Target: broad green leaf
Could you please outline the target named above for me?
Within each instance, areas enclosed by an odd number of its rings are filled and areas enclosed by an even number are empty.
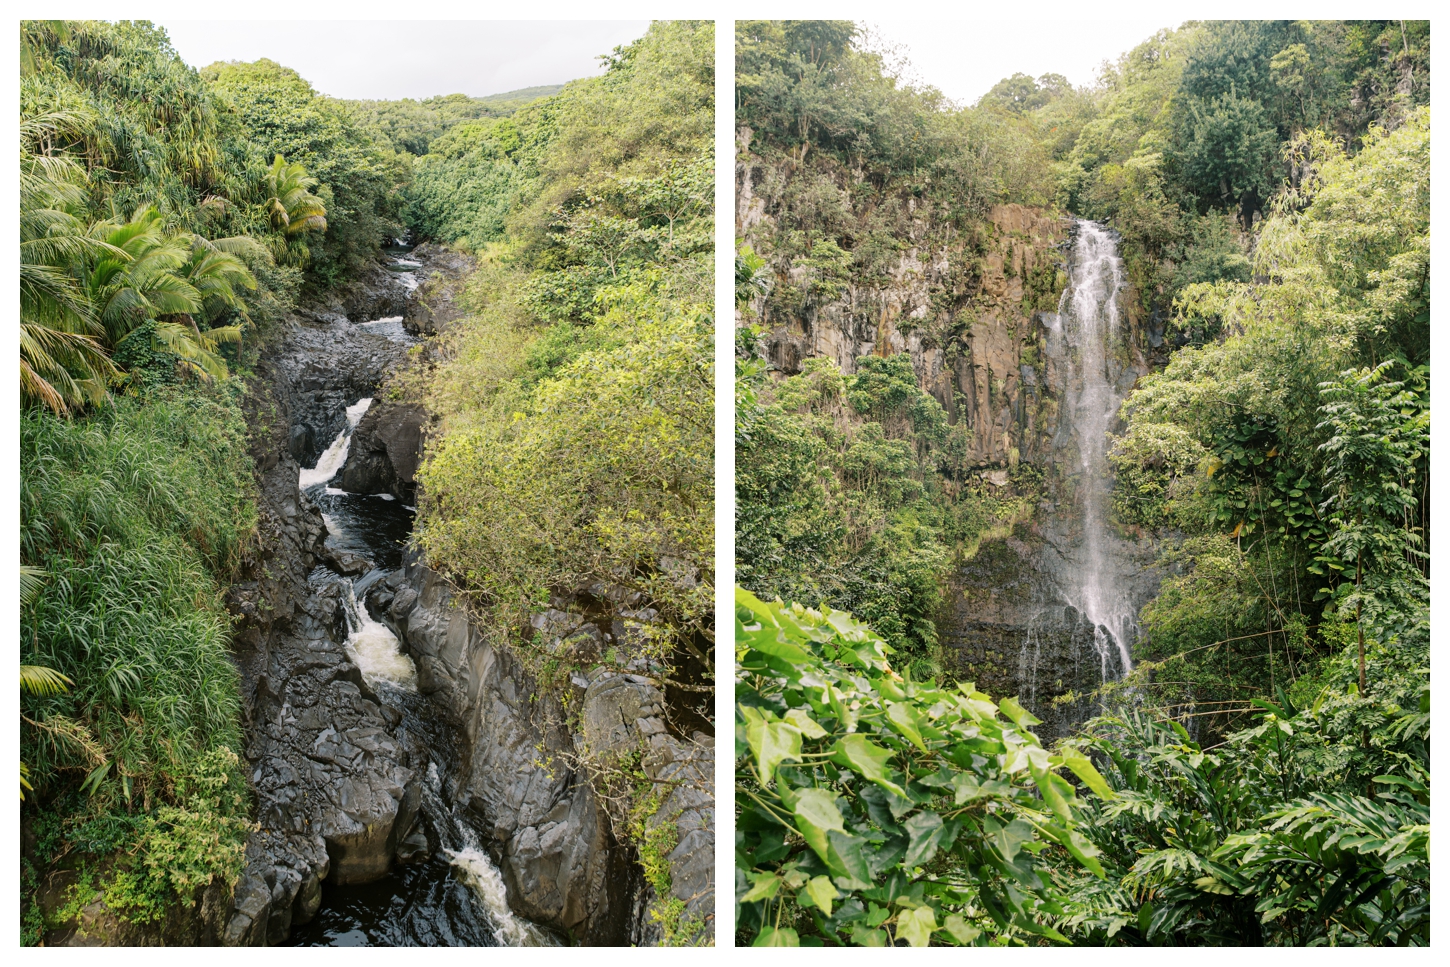
[[[907,793],[894,779],[894,772],[888,767],[894,752],[868,740],[864,735],[852,734],[839,739],[833,748],[832,761],[854,771],[885,789],[907,799]]]
[[[758,631],[744,631],[744,641],[750,648],[770,656],[780,658],[793,664],[806,664],[811,660],[808,652],[784,638],[776,627],[767,626]]]
[[[804,709],[792,709],[783,716],[785,721],[793,725],[807,738],[822,738],[828,734],[825,729],[815,722]]]
[[[1145,901],[1140,907],[1138,913],[1138,923],[1139,929],[1145,940],[1150,939],[1151,935],[1151,928],[1154,911],[1154,905],[1150,902]]]
[[[953,784],[955,791],[955,796],[954,800],[956,805],[961,805],[983,794],[982,788],[974,775],[967,773],[958,773],[953,779]]]
[[[917,723],[918,713],[910,705],[904,702],[887,703],[886,716],[889,722],[905,737],[925,753],[929,751],[925,745]]]
[[[791,928],[766,926],[761,931],[751,946],[758,947],[800,947],[798,932]]]
[[[1040,827],[1044,835],[1063,846],[1086,868],[1099,877],[1104,877],[1105,873],[1097,857],[1102,854],[1100,850],[1072,827],[1051,824]]]
[[[774,874],[767,873],[765,874],[747,874],[754,879],[752,887],[741,897],[739,902],[744,903],[754,902],[773,898],[778,891],[781,884],[781,878]]]
[[[832,830],[827,833],[829,847],[826,862],[836,878],[837,885],[844,890],[868,889],[871,885],[872,875],[863,851],[866,839]]]
[[[837,717],[840,730],[849,732],[855,728],[859,718],[857,714],[849,709],[848,704],[843,698],[839,689],[833,686],[827,686],[827,695],[833,712]]]
[[[736,606],[747,608],[761,625],[759,630],[743,629],[743,633],[748,646],[765,654],[780,658],[793,663],[809,663],[812,658],[809,652],[789,640],[784,628],[780,627],[784,615],[779,607],[767,605],[752,593],[736,586]]]
[[[1039,768],[1034,765],[1031,771],[1035,782],[1044,801],[1066,825],[1075,822],[1071,803],[1074,797],[1074,791],[1068,782],[1046,768]]]
[[[894,678],[884,676],[878,679],[871,679],[872,687],[883,697],[898,702],[906,699],[906,693]]]
[[[806,885],[806,892],[811,899],[827,918],[831,915],[833,902],[841,895],[829,878],[825,876],[815,876]]]
[[[832,794],[822,789],[811,788],[801,790],[795,795],[792,806],[797,828],[807,842],[823,861],[829,862],[829,849],[828,832],[834,830],[844,833],[843,819]]]
[[[969,945],[979,937],[981,933],[980,929],[967,923],[961,915],[953,914],[946,917],[944,927],[948,934],[961,945]]]
[[[1082,782],[1098,796],[1105,800],[1113,799],[1115,794],[1101,774],[1096,769],[1089,758],[1076,748],[1067,747],[1059,750],[1057,756]]]
[[[1041,724],[1041,720],[1037,718],[1025,709],[1013,697],[1005,697],[999,703],[999,707],[1002,713],[1014,723],[1019,729],[1027,729],[1035,725]]]
[[[861,947],[887,947],[888,937],[884,930],[870,928],[862,924],[855,924],[852,929],[851,936],[851,942]]]
[[[906,940],[912,947],[924,947],[929,945],[931,935],[937,928],[934,910],[929,907],[922,906],[914,909],[902,911],[898,916],[896,932],[897,936]]]
[[[747,741],[756,758],[762,782],[769,785],[775,769],[782,761],[799,761],[801,750],[801,732],[793,725],[782,722],[769,722],[762,719],[747,724]]]
[[[988,827],[989,838],[992,844],[1008,863],[1012,863],[1023,844],[1032,840],[1035,832],[1032,825],[1022,820],[1013,820],[1012,822],[995,830]]]
[[[909,845],[901,865],[908,868],[925,865],[934,857],[945,833],[945,826],[940,816],[934,812],[922,812],[912,816],[905,821],[904,826],[909,837]]]

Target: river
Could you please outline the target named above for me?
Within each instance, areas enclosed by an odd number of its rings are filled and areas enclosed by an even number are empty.
[[[336,478],[346,462],[352,434],[374,400],[363,396],[346,406],[346,425],[311,468],[300,469],[298,484],[321,510],[330,548],[368,558],[375,568],[353,579],[321,566],[308,579],[315,585],[339,584],[348,619],[347,651],[380,703],[399,720],[394,736],[406,747],[426,750],[428,765],[422,780],[422,807],[413,834],[404,841],[416,862],[396,863],[386,876],[370,883],[344,886],[323,884],[321,907],[308,923],[293,927],[287,944],[297,946],[537,946],[557,943],[549,933],[511,913],[502,877],[466,815],[445,803],[444,784],[456,760],[453,737],[445,715],[416,688],[416,670],[392,630],[369,613],[362,600],[373,583],[402,566],[404,551],[412,531],[415,509],[391,494],[352,494],[336,486]],[[368,331],[408,344],[414,343],[397,316],[357,324]],[[394,267],[410,292],[418,286],[406,247],[390,249]]]

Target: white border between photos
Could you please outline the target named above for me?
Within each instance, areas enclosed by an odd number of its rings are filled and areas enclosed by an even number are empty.
[[[735,139],[733,77],[734,17],[847,18],[869,23],[881,19],[1046,20],[1083,18],[1124,19],[1163,13],[1163,3],[1111,0],[1088,7],[1065,0],[1043,0],[1021,9],[980,2],[937,3],[930,0],[902,8],[859,0],[663,2],[582,2],[571,0],[522,7],[493,0],[439,0],[414,10],[378,0],[316,0],[285,9],[252,7],[224,11],[236,20],[334,20],[699,18],[716,20],[716,413],[716,726],[716,950],[682,955],[717,964],[756,954],[733,951],[733,759],[734,289]],[[1353,18],[1366,12],[1363,2],[1231,2],[1172,4],[1174,16],[1191,18]],[[57,2],[34,0],[25,4],[26,16],[169,19],[174,17],[198,19],[224,12],[174,0],[141,3]],[[4,521],[9,550],[0,607],[8,656],[18,662],[18,515],[13,509]],[[18,760],[18,688],[0,689],[0,724],[4,730],[6,768],[13,774]],[[9,915],[0,934],[6,946],[19,947],[18,878],[7,874],[0,889]],[[563,963],[572,955],[566,948],[519,952],[501,948],[484,956],[541,963]],[[794,963],[871,957],[877,954],[839,950],[796,950],[785,954],[762,952],[767,959],[788,955]],[[193,960],[192,952],[114,950],[104,956],[111,962]],[[0,74],[14,104],[18,87],[18,49],[11,44],[0,51]],[[23,960],[57,962],[95,958],[91,951],[21,949]],[[1157,959],[1157,951],[1093,950],[1072,952],[1071,956],[1115,961]],[[0,428],[7,454],[18,453],[18,413],[0,406]],[[1031,959],[1065,955],[1057,950],[973,950],[972,957]],[[0,479],[5,507],[18,508],[18,459]],[[1442,445],[1440,459],[1431,458],[1437,494],[1450,484],[1450,459]],[[18,836],[0,837],[4,869],[18,870]],[[617,956],[672,963],[681,955],[671,951],[630,950]],[[1432,5],[1418,0],[1395,5],[1400,16],[1429,17]],[[18,305],[18,279],[6,272],[3,281],[4,306]],[[473,957],[471,950],[406,953],[407,959]],[[11,128],[6,166],[18,178],[18,133]],[[3,370],[4,398],[18,399],[17,371]],[[18,801],[5,800],[6,830],[18,829]],[[219,949],[205,957],[238,962],[252,951]],[[1190,962],[1218,958],[1218,953],[1197,950],[1174,953]],[[11,266],[19,255],[13,229],[3,239]],[[1433,618],[1443,620],[1450,598],[1435,596]],[[910,955],[936,960],[961,954],[934,949]],[[294,962],[304,955],[291,948],[267,956]],[[348,956],[367,958],[393,957],[394,953],[368,949]],[[1443,223],[1444,202],[1432,202],[1432,222]],[[10,225],[16,221],[16,196],[6,196]],[[1306,956],[1303,951],[1280,951],[1276,958]],[[1438,654],[1443,634],[1435,634],[1433,648]]]

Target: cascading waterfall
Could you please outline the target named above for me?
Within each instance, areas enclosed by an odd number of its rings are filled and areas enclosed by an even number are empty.
[[[1061,297],[1057,319],[1050,321],[1049,350],[1065,368],[1066,377],[1059,435],[1068,430],[1079,461],[1072,470],[1082,536],[1069,553],[1068,565],[1058,576],[1059,593],[1091,627],[1104,681],[1120,678],[1132,670],[1131,648],[1137,634],[1136,614],[1108,528],[1111,474],[1108,462],[1108,435],[1127,390],[1114,377],[1124,369],[1114,358],[1113,349],[1122,337],[1119,298],[1124,286],[1123,266],[1113,237],[1101,225],[1080,219],[1070,261],[1069,285]]]
[[[557,943],[551,936],[532,923],[514,915],[508,904],[506,890],[501,874],[479,842],[476,832],[468,824],[461,821],[442,801],[441,782],[435,763],[430,763],[422,788],[423,807],[426,814],[435,818],[435,830],[441,841],[442,852],[448,856],[456,873],[470,888],[482,908],[495,936],[506,946],[552,946]]]
[[[329,481],[341,470],[346,461],[352,433],[373,401],[372,397],[364,397],[345,409],[347,424],[319,458],[314,468],[301,468],[299,472],[299,488],[304,490],[317,484]]]
[[[384,944],[551,946],[559,942],[546,931],[511,912],[503,877],[460,810],[445,803],[438,764],[448,759],[446,727],[433,720],[426,699],[417,688],[417,668],[391,629],[371,616],[357,591],[399,564],[413,509],[389,495],[353,494],[330,484],[345,464],[353,432],[373,401],[364,397],[346,409],[346,425],[312,468],[300,470],[299,483],[320,506],[330,546],[377,562],[380,569],[356,580],[340,577],[320,567],[312,580],[339,584],[349,632],[343,646],[379,700],[401,719],[400,737],[411,732],[430,757],[421,788],[421,819],[436,835],[437,854],[420,865],[396,867],[386,880],[364,886],[324,892],[324,906],[313,923],[295,932],[294,943],[335,945]],[[370,327],[410,341],[396,316]],[[397,913],[405,914],[408,922],[391,922]]]

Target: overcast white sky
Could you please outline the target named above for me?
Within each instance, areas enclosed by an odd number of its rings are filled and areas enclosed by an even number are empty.
[[[1062,74],[1076,86],[1093,83],[1103,60],[1112,61],[1163,27],[1176,27],[1180,21],[1167,16],[1154,20],[914,21],[863,21],[886,43],[900,46],[911,66],[908,76],[935,87],[962,105],[972,104],[1003,78],[1019,71],[1035,77],[1051,72]]]
[[[321,93],[348,99],[378,99],[419,98],[454,93],[483,96],[539,85],[560,83],[602,72],[597,57],[644,35],[649,21],[183,21],[161,20],[179,54],[191,66],[201,68],[219,60],[253,61],[265,57],[295,69]]]

